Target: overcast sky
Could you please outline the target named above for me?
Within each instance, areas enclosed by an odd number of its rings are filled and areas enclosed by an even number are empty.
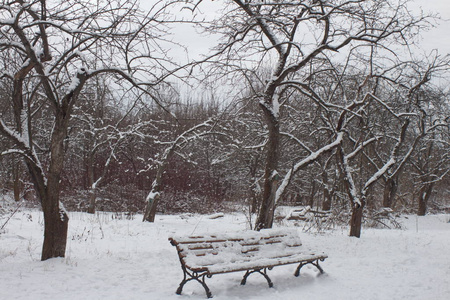
[[[416,9],[420,7],[425,13],[430,12],[438,12],[442,20],[437,23],[435,27],[426,32],[423,33],[423,39],[421,43],[422,47],[429,51],[433,49],[438,49],[440,54],[445,55],[450,53],[450,0],[414,0],[416,7],[413,7]]]

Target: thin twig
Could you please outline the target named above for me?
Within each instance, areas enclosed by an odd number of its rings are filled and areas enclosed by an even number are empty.
[[[17,212],[24,202],[22,202],[24,201],[20,202],[18,206],[16,208],[8,218],[5,222],[0,229],[1,230],[3,230],[6,225],[9,221]]]

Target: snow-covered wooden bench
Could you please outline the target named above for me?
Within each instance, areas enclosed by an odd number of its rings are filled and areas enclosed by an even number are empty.
[[[181,294],[184,285],[191,280],[197,281],[204,287],[207,297],[211,299],[212,295],[205,281],[205,276],[210,279],[213,275],[241,271],[246,271],[240,284],[245,285],[248,276],[253,273],[258,273],[265,277],[270,287],[274,286],[266,272],[276,266],[291,264],[299,264],[294,275],[299,276],[301,268],[307,264],[313,264],[323,274],[323,270],[318,262],[327,259],[327,254],[314,251],[303,246],[296,230],[267,229],[259,231],[250,231],[213,235],[191,236],[174,236],[169,238],[170,243],[177,249],[184,277],[177,290],[176,294]]]

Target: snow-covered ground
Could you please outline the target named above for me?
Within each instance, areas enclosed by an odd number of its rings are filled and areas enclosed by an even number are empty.
[[[181,297],[174,293],[183,276],[175,249],[166,238],[173,234],[193,234],[242,230],[249,226],[244,215],[226,215],[222,218],[212,219],[198,215],[159,216],[154,224],[141,222],[140,214],[132,220],[117,217],[109,212],[92,215],[81,213],[70,213],[68,245],[66,258],[54,259],[43,262],[39,261],[43,236],[43,215],[36,211],[20,211],[10,220],[0,234],[0,299],[144,299],[148,300],[169,299],[206,299],[203,288],[197,282],[190,282],[185,286]],[[268,288],[265,279],[257,274],[250,276],[245,286],[240,286],[241,273],[219,274],[207,280],[215,299],[281,299],[285,300],[310,299],[450,299],[450,215],[431,215],[423,217],[408,216],[402,218],[404,230],[364,229],[360,239],[347,237],[347,228],[320,234],[300,233],[303,243],[326,252],[330,257],[321,264],[326,273],[320,276],[314,267],[304,267],[299,278],[293,276],[296,265],[281,266],[268,271],[275,288]],[[7,220],[1,218],[0,227]]]

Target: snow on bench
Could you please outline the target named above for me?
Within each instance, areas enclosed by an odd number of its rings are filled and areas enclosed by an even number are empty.
[[[248,231],[232,233],[195,236],[173,236],[168,239],[172,245],[176,246],[184,275],[183,279],[176,293],[181,294],[182,288],[188,281],[196,280],[204,287],[208,298],[213,297],[205,281],[205,277],[209,278],[217,274],[241,271],[246,271],[240,284],[245,285],[248,276],[253,273],[259,273],[265,277],[270,287],[274,286],[267,274],[267,270],[280,265],[299,264],[294,274],[299,277],[300,269],[307,264],[314,264],[322,274],[324,272],[318,263],[328,257],[325,253],[313,251],[303,246],[296,230],[267,229],[259,231]]]

